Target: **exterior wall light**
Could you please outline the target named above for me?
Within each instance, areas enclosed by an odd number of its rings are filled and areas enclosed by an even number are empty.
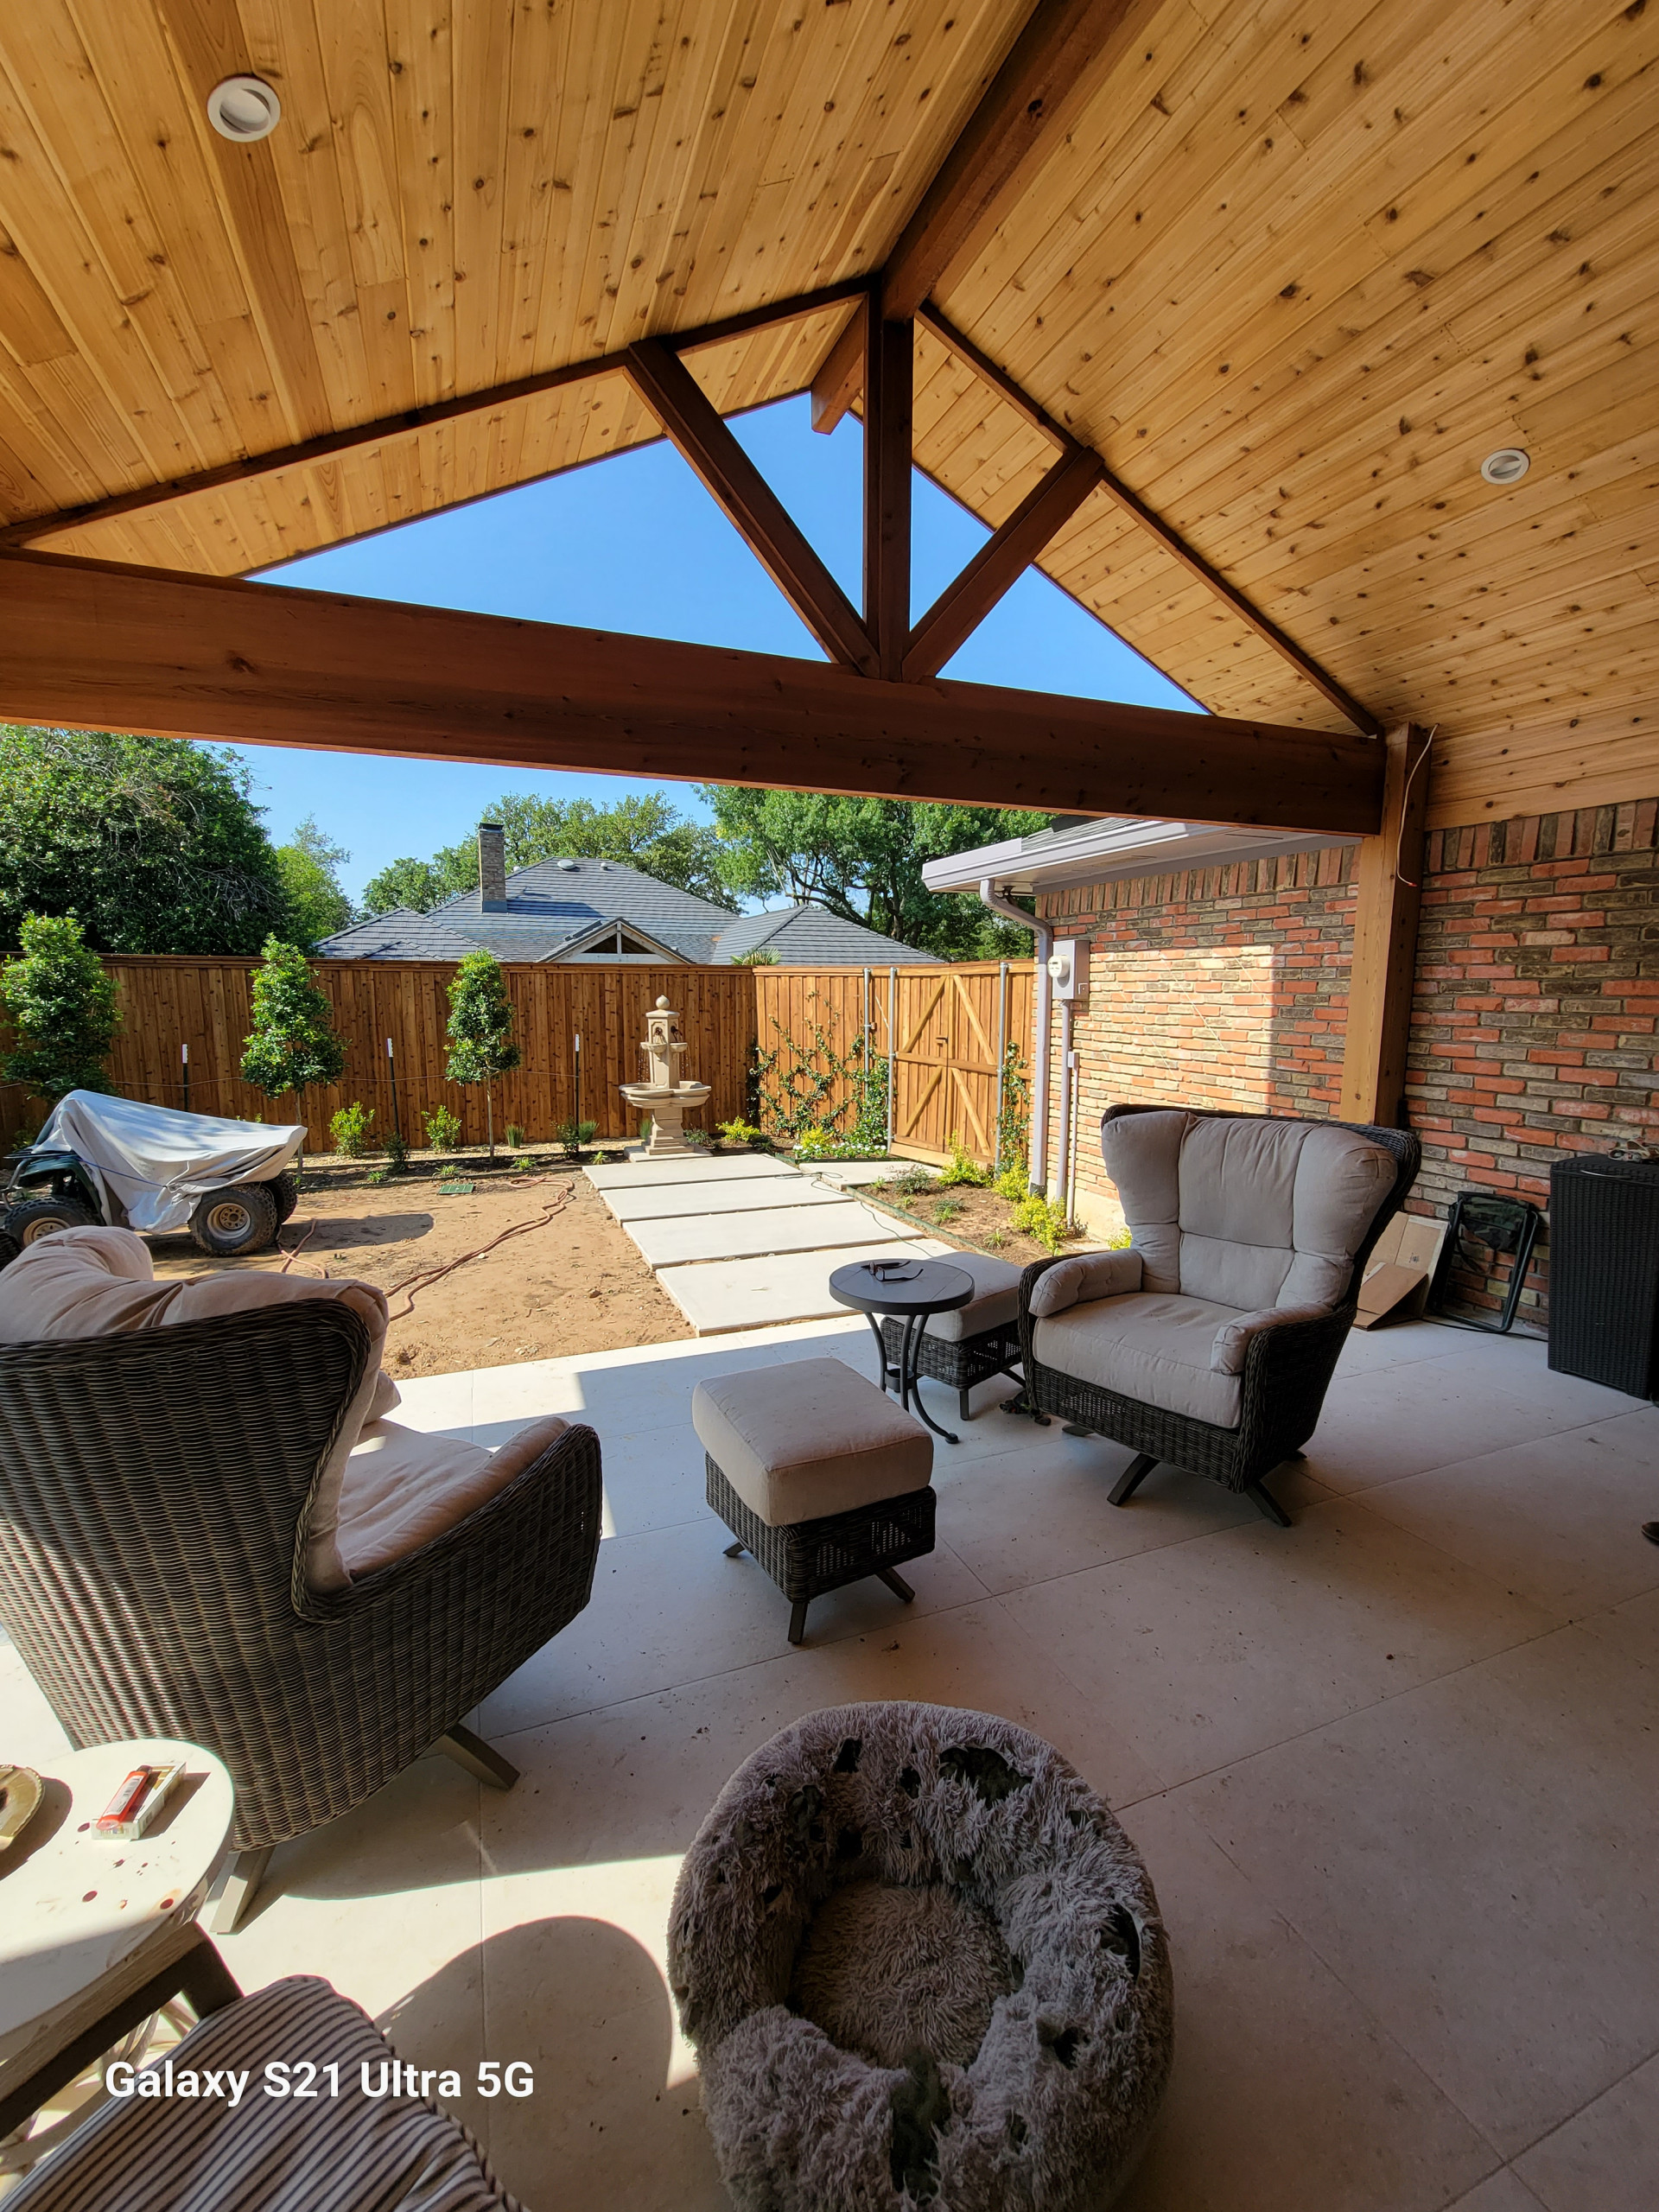
[[[1514,448],[1499,449],[1488,455],[1480,466],[1480,474],[1484,480],[1493,486],[1505,487],[1518,482],[1528,472],[1530,465],[1529,456],[1525,451]]]
[[[239,143],[251,143],[268,137],[281,118],[279,95],[270,84],[253,75],[237,75],[224,79],[213,89],[207,99],[207,112],[213,127],[224,137]]]

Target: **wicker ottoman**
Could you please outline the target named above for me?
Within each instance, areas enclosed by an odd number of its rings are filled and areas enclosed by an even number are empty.
[[[948,1264],[972,1276],[977,1294],[964,1306],[932,1316],[914,1347],[917,1371],[957,1389],[961,1420],[969,1421],[969,1393],[973,1387],[999,1373],[1020,1382],[1019,1293],[1022,1270],[1014,1263],[976,1253],[953,1251],[943,1255]],[[888,1317],[881,1324],[882,1340],[889,1368],[897,1370],[904,1328],[901,1319]]]
[[[708,1502],[737,1538],[728,1556],[749,1550],[792,1603],[789,1642],[802,1642],[808,1605],[815,1596],[874,1575],[906,1602],[914,1595],[894,1567],[934,1548],[935,1497],[930,1484],[933,1444],[926,1430],[879,1389],[838,1359],[815,1359],[755,1370],[697,1384],[692,1404],[693,1425],[706,1452]]]

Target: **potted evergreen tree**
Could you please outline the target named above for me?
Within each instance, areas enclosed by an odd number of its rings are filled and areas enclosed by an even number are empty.
[[[488,952],[480,951],[464,957],[449,987],[451,1011],[447,1030],[451,1047],[446,1068],[447,1080],[466,1085],[483,1081],[486,1090],[489,1158],[493,1159],[493,1086],[495,1077],[520,1065],[521,1051],[511,1039],[514,1017],[499,963]]]

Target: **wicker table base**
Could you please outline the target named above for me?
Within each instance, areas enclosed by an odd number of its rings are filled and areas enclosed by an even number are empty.
[[[708,1502],[739,1541],[727,1550],[729,1557],[748,1549],[792,1604],[789,1642],[802,1643],[808,1605],[814,1597],[875,1575],[906,1603],[914,1596],[911,1587],[893,1570],[899,1564],[932,1551],[935,1542],[935,1494],[931,1486],[844,1512],[780,1527],[768,1526],[737,1494],[714,1459],[706,1454]]]

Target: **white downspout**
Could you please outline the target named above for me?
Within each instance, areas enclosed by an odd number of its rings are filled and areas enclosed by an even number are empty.
[[[1048,1098],[1052,990],[1046,966],[1053,947],[1053,931],[1048,924],[1017,906],[988,878],[980,881],[977,896],[990,911],[1033,932],[1034,1035],[1028,1179],[1031,1189],[1046,1194],[1048,1146]]]

